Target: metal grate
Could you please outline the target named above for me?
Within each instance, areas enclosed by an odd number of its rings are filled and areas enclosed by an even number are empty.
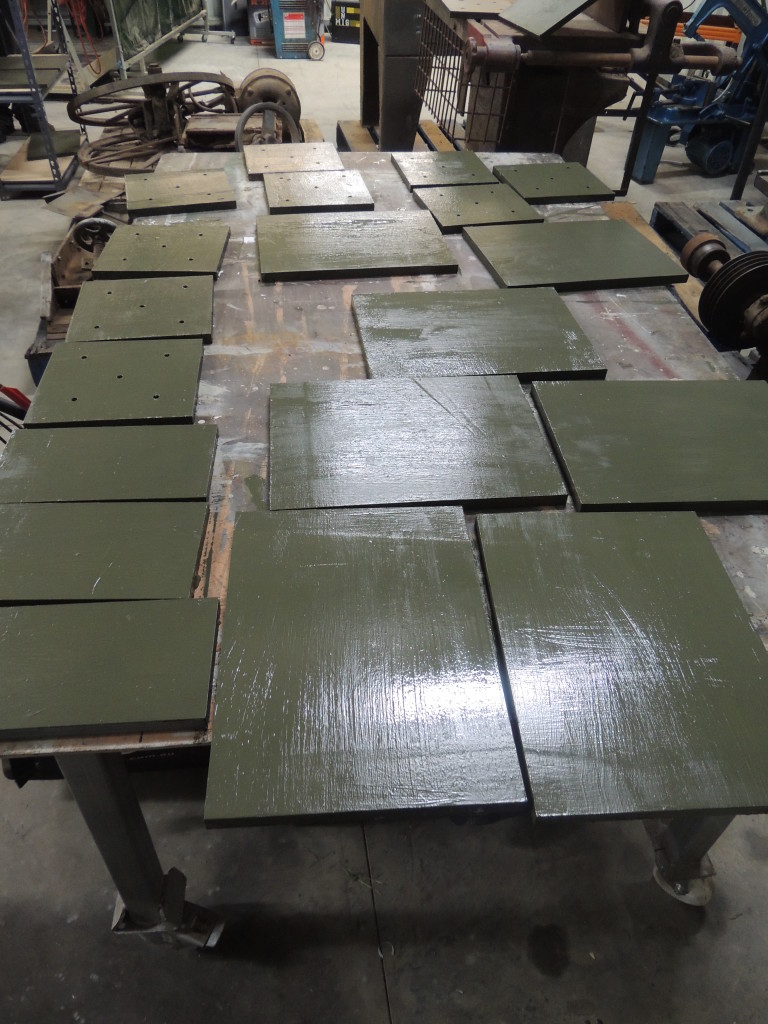
[[[506,118],[511,92],[512,76],[501,72],[488,72],[479,66],[469,78],[464,67],[462,39],[425,3],[419,61],[415,89],[444,133],[454,142],[462,142],[469,148],[481,149],[494,146],[499,142]]]

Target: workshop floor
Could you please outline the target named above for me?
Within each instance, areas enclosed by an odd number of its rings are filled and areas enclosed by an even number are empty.
[[[60,1021],[158,1024],[222,1019],[291,1022],[492,1022],[502,1024],[764,1024],[768,1002],[768,819],[743,817],[729,828],[712,855],[719,872],[714,900],[706,910],[686,907],[665,896],[651,880],[651,850],[640,823],[531,825],[526,818],[479,824],[435,819],[347,827],[285,827],[207,832],[201,823],[206,771],[202,768],[140,776],[137,785],[164,867],[178,866],[189,878],[188,898],[220,910],[229,923],[216,953],[182,952],[110,933],[114,888],[63,782],[0,783],[0,1021],[5,1024]],[[53,251],[68,226],[39,199],[5,201],[0,207],[0,309],[0,381],[33,390],[23,356],[38,327],[42,254]],[[237,79],[255,66],[281,66],[295,80],[306,116],[317,119],[327,139],[335,139],[335,122],[358,116],[358,51],[355,45],[329,43],[323,63],[276,61],[261,49],[216,42],[178,46],[161,58],[166,70],[220,70]],[[733,178],[706,180],[691,169],[682,153],[668,149],[653,186],[632,186],[629,197],[647,220],[656,199],[728,198]],[[610,185],[619,185],[628,136],[628,127],[614,119],[598,125],[589,166]],[[68,123],[63,104],[49,103],[51,121],[61,128]],[[0,147],[0,166],[19,145],[13,138]]]

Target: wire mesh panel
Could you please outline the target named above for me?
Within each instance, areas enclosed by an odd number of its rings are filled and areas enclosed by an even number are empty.
[[[507,114],[514,78],[512,72],[491,72],[478,67],[469,76],[463,60],[463,42],[460,36],[430,8],[425,5],[418,70],[416,80],[416,91],[444,133],[455,142],[461,140],[469,149],[493,148],[499,142]]]

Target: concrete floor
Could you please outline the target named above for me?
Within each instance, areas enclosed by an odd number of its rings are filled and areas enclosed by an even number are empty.
[[[201,820],[206,771],[201,768],[140,776],[137,787],[164,866],[176,865],[189,876],[188,898],[222,910],[230,923],[215,954],[182,952],[110,933],[114,889],[66,787],[62,782],[0,783],[0,1021],[4,1024],[59,1022],[130,1024],[226,1019],[289,1022],[475,1022],[527,1024],[764,1024],[768,1016],[768,892],[763,873],[768,855],[768,820],[744,817],[731,826],[713,851],[719,874],[714,901],[705,909],[688,908],[664,896],[651,879],[652,859],[643,828],[637,823],[536,825],[520,818],[470,825],[439,819],[359,826],[205,831]],[[32,389],[22,356],[37,328],[41,253],[55,249],[68,224],[36,199],[16,199],[0,205],[1,382]],[[336,120],[358,115],[357,47],[330,43],[324,62],[278,62],[260,50],[214,42],[187,45],[162,57],[166,69],[220,69],[236,78],[258,65],[281,66],[296,82],[305,110],[333,140]],[[694,173],[681,153],[669,149],[653,187],[632,186],[630,196],[646,219],[658,198],[728,197],[733,178],[707,180]],[[619,183],[628,135],[620,121],[599,124],[589,167],[613,186]],[[53,124],[66,125],[64,107],[50,103]],[[17,148],[13,140],[0,147],[0,164]]]

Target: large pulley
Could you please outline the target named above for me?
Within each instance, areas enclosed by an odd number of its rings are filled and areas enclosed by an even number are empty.
[[[195,113],[237,113],[234,84],[227,76],[192,72],[149,74],[133,80],[119,80],[78,93],[68,102],[67,109],[70,118],[77,123],[104,128],[102,137],[89,146],[82,161],[93,170],[105,173],[124,173],[134,170],[144,170],[156,163],[162,153],[178,145],[187,120]]]
[[[681,260],[686,270],[706,281],[699,302],[699,318],[718,350],[737,350],[755,347],[760,357],[751,374],[752,378],[768,379],[768,251],[750,252],[731,258],[721,239],[715,235],[704,232],[691,238],[682,250]]]

